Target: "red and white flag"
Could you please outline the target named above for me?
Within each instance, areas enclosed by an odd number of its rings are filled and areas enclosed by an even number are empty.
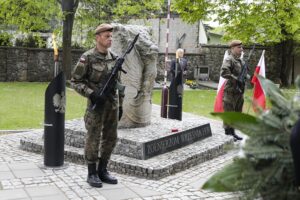
[[[258,110],[258,107],[265,109],[266,107],[266,96],[264,92],[260,82],[258,78],[257,79],[257,74],[263,77],[265,77],[265,61],[264,56],[265,50],[263,50],[261,57],[257,66],[256,67],[253,78],[252,77],[251,83],[254,84],[253,97],[252,105],[255,112]]]
[[[217,90],[217,95],[215,101],[214,108],[214,112],[224,112],[224,110],[222,100],[224,92],[224,88],[227,81],[227,79],[224,79],[224,78],[220,76],[219,82]],[[225,59],[228,55],[228,50],[226,50],[224,56],[223,61],[223,63]]]

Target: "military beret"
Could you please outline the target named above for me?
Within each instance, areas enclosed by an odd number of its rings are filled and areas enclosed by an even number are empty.
[[[107,24],[103,23],[105,24],[101,24],[95,29],[95,33],[96,35],[102,32],[108,31],[112,31],[113,30],[113,26],[109,24]]]
[[[233,40],[229,43],[229,47],[233,47],[237,46],[242,45],[242,41],[238,40]]]

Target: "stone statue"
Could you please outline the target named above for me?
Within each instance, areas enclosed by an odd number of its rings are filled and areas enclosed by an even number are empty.
[[[132,41],[136,34],[140,34],[135,46],[130,53],[125,57],[125,61],[122,68],[128,73],[126,74],[122,73],[121,77],[122,83],[126,86],[125,91],[125,96],[123,104],[123,110],[124,112],[121,120],[119,123],[119,128],[131,128],[147,126],[151,123],[151,117],[152,105],[151,101],[152,91],[157,73],[156,65],[158,56],[158,48],[151,39],[150,31],[146,27],[134,25],[130,25],[112,24],[114,28],[113,33],[114,41],[111,50],[120,56],[123,55],[130,41]]]

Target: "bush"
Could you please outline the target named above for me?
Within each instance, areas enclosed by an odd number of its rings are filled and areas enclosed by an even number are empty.
[[[5,33],[0,33],[0,46],[12,46],[12,42],[11,41],[12,37],[9,33],[3,32]]]
[[[20,39],[22,38],[17,38],[16,41],[15,46],[23,47],[40,48],[46,48],[46,43],[45,39],[39,36],[28,35],[26,38]]]
[[[291,200],[300,199],[300,194],[296,187],[295,181],[295,171],[290,143],[290,139],[291,131],[299,117],[300,109],[297,93],[293,98],[287,98],[277,86],[272,82],[262,77],[259,77],[260,82],[267,97],[272,106],[266,111],[260,110],[256,116],[252,116],[248,114],[232,112],[214,113],[213,115],[221,117],[225,123],[241,131],[249,136],[242,148],[243,156],[236,157],[233,162],[210,178],[204,185],[203,188],[219,192],[232,192],[243,191],[243,199],[247,199],[251,200],[260,197],[264,200]],[[300,75],[296,80],[296,86],[300,91]]]
[[[72,49],[84,49],[84,47],[80,46],[80,44],[76,42],[74,44],[73,42]]]

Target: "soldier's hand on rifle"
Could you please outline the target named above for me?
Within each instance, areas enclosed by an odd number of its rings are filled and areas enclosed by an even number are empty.
[[[243,86],[244,85],[244,81],[239,79],[237,79],[237,83],[239,86]]]
[[[245,82],[242,80],[238,79],[236,80],[237,82],[237,88],[240,93],[243,93],[245,88]]]
[[[97,104],[101,105],[99,104],[104,104],[105,100],[106,100],[105,96],[101,96],[96,94],[96,92],[94,92],[90,94],[90,98],[93,104],[97,103]]]

